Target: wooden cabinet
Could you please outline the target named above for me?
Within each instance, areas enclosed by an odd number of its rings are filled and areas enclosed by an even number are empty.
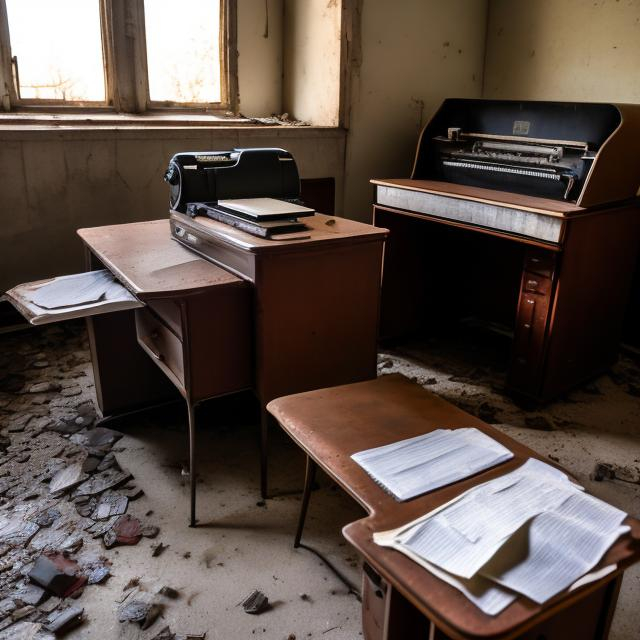
[[[391,201],[390,190],[411,191],[413,198],[397,197],[393,200],[419,206],[425,211],[408,210],[379,204],[374,205],[374,223],[390,229],[383,269],[381,337],[398,341],[418,333],[427,334],[440,324],[451,327],[463,316],[475,316],[504,324],[514,333],[506,382],[508,391],[526,401],[548,401],[609,368],[615,361],[640,238],[640,203],[638,199],[607,207],[584,208],[560,202],[431,181],[381,181],[385,201]],[[558,242],[544,241],[537,237],[491,228],[491,209],[485,217],[457,216],[455,202],[492,203],[492,199],[513,208],[514,220],[525,210],[529,217],[551,218],[556,224]],[[427,211],[428,201],[415,200],[422,192],[443,194],[451,189],[446,218]],[[546,228],[546,222],[529,221],[531,230]]]

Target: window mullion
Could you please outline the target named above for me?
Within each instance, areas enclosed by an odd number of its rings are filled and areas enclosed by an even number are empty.
[[[9,111],[18,102],[13,77],[12,61],[11,52],[8,17],[5,0],[0,0],[0,110]]]
[[[146,47],[144,35],[144,13],[142,0],[105,0],[106,4],[111,5],[105,13],[109,15],[111,50],[111,75],[113,79],[113,94],[117,101],[117,110],[135,113],[146,111],[147,106],[148,84],[146,66]]]

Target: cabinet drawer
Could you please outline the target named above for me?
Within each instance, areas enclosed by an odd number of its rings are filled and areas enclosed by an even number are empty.
[[[556,256],[554,252],[535,250],[529,250],[525,256],[524,265],[524,270],[533,274],[540,275],[547,278],[552,278],[556,262]]]
[[[184,365],[183,344],[177,336],[172,333],[149,309],[137,309],[136,314],[136,329],[138,342],[141,346],[169,376],[180,389],[184,390],[185,384]]]
[[[537,294],[545,296],[549,294],[551,290],[552,282],[550,278],[542,276],[536,273],[525,271],[523,275],[522,288],[523,292]]]

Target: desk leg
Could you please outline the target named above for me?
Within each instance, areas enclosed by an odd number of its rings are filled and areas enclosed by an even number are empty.
[[[298,524],[294,542],[294,548],[299,548],[302,534],[304,526],[309,502],[312,488],[315,481],[317,466],[316,462],[308,455],[306,458],[306,464],[305,481]]]
[[[270,415],[263,407],[261,410],[261,422],[260,445],[260,481],[261,497],[265,500],[268,496],[268,435]]]
[[[191,401],[187,400],[188,418],[189,442],[189,466],[190,488],[190,527],[196,527],[196,448],[195,411],[195,406]]]

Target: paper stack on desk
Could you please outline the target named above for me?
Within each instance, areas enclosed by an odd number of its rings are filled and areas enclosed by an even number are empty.
[[[447,504],[398,529],[374,534],[374,542],[399,550],[462,592],[488,615],[497,615],[521,593],[540,605],[569,587],[593,568],[616,539],[630,528],[622,525],[625,513],[584,492],[562,472],[537,460],[531,459],[515,471],[473,488]]]
[[[438,429],[426,434],[357,453],[351,456],[374,480],[399,500],[407,500],[419,495],[465,478],[512,458],[513,453],[493,439],[475,428],[460,428],[456,429]]]

